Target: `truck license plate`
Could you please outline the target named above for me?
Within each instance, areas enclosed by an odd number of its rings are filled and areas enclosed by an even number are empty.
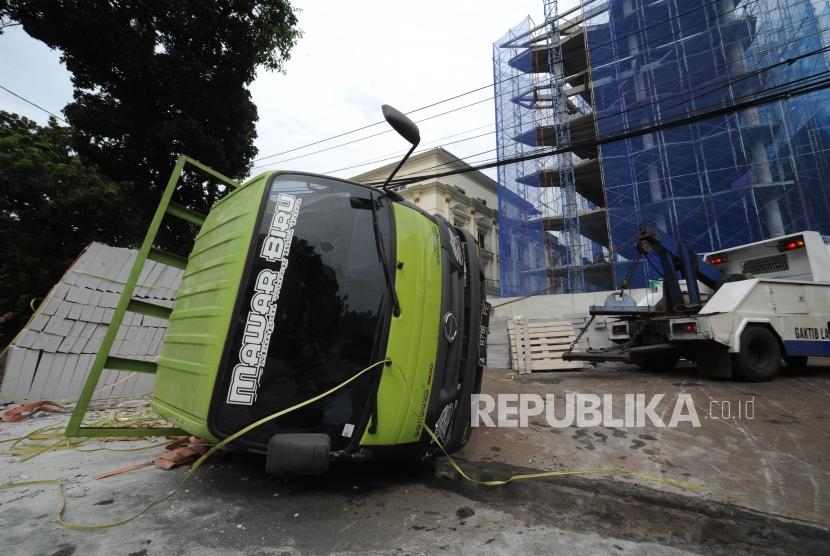
[[[482,366],[486,366],[487,360],[487,340],[489,324],[489,320],[491,305],[485,301],[482,303],[481,312],[481,319],[478,345],[479,355],[479,364]]]

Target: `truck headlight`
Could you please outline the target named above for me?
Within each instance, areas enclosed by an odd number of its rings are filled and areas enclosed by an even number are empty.
[[[451,249],[453,256],[458,264],[463,267],[463,262],[464,262],[462,249],[460,240],[456,231],[451,229],[450,232],[450,239]]]

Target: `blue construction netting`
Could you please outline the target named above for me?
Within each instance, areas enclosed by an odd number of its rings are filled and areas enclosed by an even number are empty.
[[[499,190],[499,225],[500,287],[502,296],[524,295],[547,287],[546,273],[547,261],[540,207],[533,187],[520,179],[536,169],[532,161],[502,166],[498,168]],[[516,138],[528,133],[536,133],[533,115],[533,79],[530,71],[530,31],[534,26],[529,16],[494,44],[494,89],[497,135],[497,152],[500,159],[522,156],[534,149]]]
[[[642,223],[662,229],[702,253],[805,229],[830,234],[830,191],[828,187],[830,123],[830,91],[825,90],[600,146],[595,152],[582,152],[576,169],[586,285],[586,290],[617,288],[631,270],[633,286],[642,286],[656,274],[643,260],[632,272],[635,255],[629,241]],[[667,0],[661,1],[611,0],[607,3],[585,0],[581,12],[556,21],[565,32],[566,69],[588,89],[568,97],[575,106],[571,127],[576,139],[600,139],[739,103],[769,92],[784,90],[828,77],[830,60],[827,52],[814,52],[830,45],[830,6],[827,0]],[[503,248],[500,267],[503,295],[525,295],[551,284],[558,291],[574,291],[556,282],[568,273],[558,271],[557,252],[569,248],[553,224],[528,237],[544,248],[546,237],[555,236],[545,273],[538,268],[539,257],[530,265]],[[500,189],[529,203],[524,212],[546,216],[550,208],[545,196],[556,196],[557,185],[544,170],[513,171],[508,168],[499,174]],[[520,123],[497,93],[496,107],[500,157],[510,157],[524,143],[537,144],[544,133]],[[541,83],[530,36],[520,64],[509,67],[524,71],[530,83]],[[494,64],[497,81],[504,61],[499,44],[495,47]],[[533,111],[545,110],[536,98],[522,121],[533,121]],[[541,282],[518,279],[533,273]],[[510,235],[512,227],[502,225],[502,236]]]

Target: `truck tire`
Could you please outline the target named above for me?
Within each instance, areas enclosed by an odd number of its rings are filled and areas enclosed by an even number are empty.
[[[807,356],[784,356],[784,360],[788,367],[794,369],[803,369],[807,366],[808,358]]]
[[[451,429],[452,433],[449,438],[444,447],[447,452],[451,454],[459,450],[465,446],[470,439],[472,430],[471,423],[472,414],[471,410],[472,396],[474,394],[480,393],[483,376],[483,366],[477,365],[476,370],[476,374],[471,391],[463,392],[459,392],[458,404]]]
[[[680,354],[675,351],[668,351],[659,353],[652,354],[642,357],[642,359],[635,364],[642,368],[651,371],[668,371],[675,368],[680,358]]]
[[[737,375],[751,382],[762,382],[772,380],[779,372],[781,365],[781,351],[778,340],[772,332],[765,326],[750,325],[745,328],[741,335],[739,352],[733,356],[733,369]]]

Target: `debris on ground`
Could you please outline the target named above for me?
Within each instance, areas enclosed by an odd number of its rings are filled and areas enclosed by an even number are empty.
[[[4,412],[2,416],[2,421],[8,423],[18,422],[29,417],[38,411],[42,411],[52,413],[65,413],[69,411],[62,405],[53,401],[43,400],[15,407]]]
[[[166,450],[155,458],[154,463],[156,468],[164,470],[168,470],[183,465],[192,463],[208,451],[209,445],[203,440],[194,436],[182,437],[176,440],[167,446]]]

